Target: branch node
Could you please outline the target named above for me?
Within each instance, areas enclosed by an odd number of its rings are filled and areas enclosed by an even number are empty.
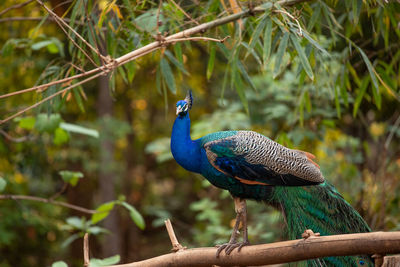
[[[302,238],[306,239],[305,240],[309,238],[314,238],[320,236],[320,233],[315,233],[310,229],[306,229],[302,235]]]
[[[230,38],[230,36],[226,36],[226,37],[220,40],[220,43],[224,43],[226,40]]]
[[[166,219],[165,222],[166,228],[172,244],[172,248],[171,251],[176,252],[181,251],[186,249],[186,247],[183,247],[178,241],[174,232],[170,219]]]

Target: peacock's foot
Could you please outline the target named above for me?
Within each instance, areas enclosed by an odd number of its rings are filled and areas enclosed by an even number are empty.
[[[225,250],[225,254],[228,255],[236,248],[238,248],[238,252],[240,252],[241,248],[244,246],[250,245],[249,241],[244,241],[246,242],[234,243],[226,243],[221,245],[217,245],[218,249],[216,253],[216,257],[218,258],[221,252]]]

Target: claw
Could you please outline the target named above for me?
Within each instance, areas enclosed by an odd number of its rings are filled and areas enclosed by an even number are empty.
[[[237,243],[226,243],[221,245],[217,245],[218,249],[216,253],[216,257],[218,258],[221,252],[225,250],[225,254],[228,255],[230,255],[232,251],[236,248],[238,248],[238,252],[240,252],[241,248],[245,246],[249,245],[251,244],[247,241],[243,242]]]

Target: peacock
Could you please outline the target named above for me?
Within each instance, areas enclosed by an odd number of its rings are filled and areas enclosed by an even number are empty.
[[[188,91],[185,99],[177,102],[176,107],[176,119],[173,126],[171,138],[171,152],[177,163],[189,171],[201,174],[213,185],[222,189],[228,190],[234,199],[236,218],[232,233],[229,242],[219,246],[216,257],[223,251],[228,255],[237,247],[239,252],[242,247],[249,244],[247,228],[247,222],[246,199],[262,201],[280,209],[284,216],[287,225],[288,237],[292,239],[298,239],[307,228],[324,235],[328,235],[361,232],[370,232],[369,227],[363,219],[343,198],[332,185],[325,181],[318,165],[314,161],[315,156],[307,152],[287,148],[258,133],[251,131],[224,131],[212,133],[193,141],[190,136],[190,121],[189,114],[193,101],[192,92]],[[368,256],[347,256],[345,257],[329,257],[307,261],[307,266],[372,266],[372,259]],[[240,224],[243,230],[243,242],[238,242]]]

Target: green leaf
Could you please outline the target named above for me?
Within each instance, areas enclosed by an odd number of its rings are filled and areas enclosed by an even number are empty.
[[[56,261],[58,262],[54,262],[51,266],[52,267],[68,267],[68,265],[63,261]]]
[[[341,118],[341,112],[340,101],[339,97],[340,93],[339,94],[340,88],[339,90],[338,86],[334,86],[335,98],[335,104],[338,118]]]
[[[75,217],[70,217],[66,219],[67,224],[71,226],[76,229],[83,230],[85,227],[85,220],[82,218],[81,218],[74,216]]]
[[[171,68],[167,60],[163,57],[162,57],[160,61],[160,63],[161,73],[168,87],[173,94],[176,94],[176,86],[174,76],[172,72]]]
[[[167,50],[164,53],[175,66],[184,73],[184,74],[189,75],[188,71],[185,69],[184,65],[173,56],[172,53]]]
[[[272,31],[272,20],[268,18],[267,21],[265,30],[264,35],[264,46],[263,51],[264,49],[263,58],[264,65],[265,67],[267,62],[268,62],[271,52]]]
[[[245,68],[240,60],[237,61],[237,65],[239,69],[239,70],[243,77],[250,86],[255,90],[257,90],[257,89],[250,77]]]
[[[353,113],[353,117],[356,117],[357,113],[358,110],[364,95],[368,86],[370,79],[369,80],[366,76],[362,81],[361,85],[358,92],[357,96],[354,102]]]
[[[65,170],[63,171],[59,171],[59,174],[65,182],[71,184],[72,186],[76,186],[78,182],[78,180],[84,177],[84,175],[80,172],[76,172]]]
[[[67,238],[67,239],[62,242],[61,247],[61,248],[65,248],[67,247],[73,242],[79,238],[80,238],[79,234],[78,233],[74,233],[76,234],[73,234]]]
[[[303,35],[310,43],[324,54],[328,56],[330,56],[330,54],[319,44],[307,33],[304,30],[302,33]]]
[[[358,22],[359,17],[360,15],[361,9],[363,2],[363,0],[353,0],[352,3],[353,19],[353,23],[355,26]]]
[[[74,97],[75,100],[78,106],[82,113],[85,113],[85,109],[80,92],[82,89],[82,87],[76,87],[78,88],[73,88],[72,90]],[[124,71],[121,67],[121,73],[124,73]]]
[[[69,136],[67,132],[61,128],[60,127],[56,129],[54,134],[53,143],[56,145],[61,145],[68,142],[69,138]]]
[[[34,128],[35,123],[36,119],[34,117],[28,116],[30,117],[25,117],[20,119],[19,122],[18,126],[24,129],[31,130]]]
[[[0,177],[0,192],[4,191],[5,188],[7,184],[6,180],[2,177]]]
[[[287,47],[289,36],[289,32],[285,31],[279,45],[278,50],[276,55],[276,59],[274,69],[273,78],[276,78],[280,73],[281,66],[283,57]]]
[[[249,46],[252,50],[259,39],[260,35],[266,24],[267,20],[267,18],[266,20],[268,14],[266,13],[260,18],[261,20],[258,24],[253,32],[253,33],[249,42]],[[247,57],[247,56],[248,55],[244,56]]]
[[[206,76],[208,81],[210,79],[213,72],[215,59],[216,51],[216,47],[214,42],[211,42],[210,45],[210,54],[208,63],[207,68]]]
[[[115,201],[110,201],[112,202],[108,202],[101,205],[96,209],[97,213],[94,213],[92,216],[91,221],[94,225],[95,224],[107,217],[113,208],[115,204]]]
[[[60,123],[62,120],[60,114],[50,114],[50,116],[49,116],[46,114],[39,114],[36,119],[35,125],[36,131],[37,129],[40,133],[47,132],[51,133],[53,132],[59,127]]]
[[[118,255],[116,255],[111,257],[103,259],[98,259],[94,258],[90,259],[89,267],[99,267],[113,265],[119,262],[120,260],[120,256]]]
[[[249,114],[249,110],[248,103],[247,99],[245,95],[243,82],[238,74],[238,71],[234,68],[233,67],[231,75],[233,76],[232,78],[237,92],[245,110],[247,114]]]
[[[126,202],[121,202],[121,205],[127,209],[129,211],[131,219],[132,219],[139,228],[143,230],[145,227],[145,223],[143,218],[141,214],[132,206]]]
[[[66,123],[62,122],[61,124],[60,122],[60,128],[61,128],[69,132],[77,133],[85,135],[90,136],[97,138],[99,138],[99,133],[97,130],[91,129],[81,126],[74,124]]]
[[[174,49],[175,55],[178,61],[183,65],[184,65],[183,57],[182,52],[182,48],[180,43],[179,42],[173,45]]]
[[[307,74],[311,79],[312,81],[314,78],[313,73],[309,62],[304,51],[301,46],[298,40],[298,37],[294,34],[290,34],[290,38],[299,56],[300,60],[301,63]]]
[[[373,95],[377,108],[380,109],[381,105],[381,96],[379,90],[379,86],[375,72],[374,68],[371,63],[369,59],[362,49],[360,47],[356,46],[355,46],[360,53],[366,65],[370,75],[371,79],[373,83]]]

